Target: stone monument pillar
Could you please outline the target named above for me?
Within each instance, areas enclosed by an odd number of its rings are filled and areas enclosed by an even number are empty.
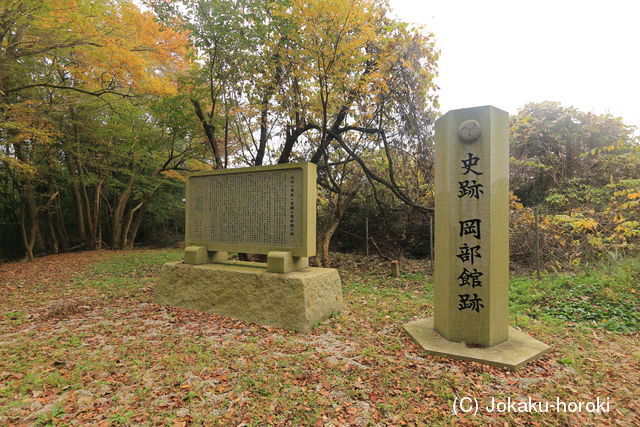
[[[550,347],[508,326],[509,253],[509,208],[508,204],[509,166],[508,140],[509,118],[506,112],[490,106],[449,111],[436,122],[435,199],[435,214],[434,317],[404,325],[407,331],[426,351],[451,357],[485,362],[494,365],[516,369],[547,351]]]
[[[434,303],[435,329],[448,340],[490,347],[508,340],[509,230],[508,186],[509,182],[508,145],[508,113],[492,107],[450,111],[436,122],[435,197],[435,259],[434,274],[435,288]]]

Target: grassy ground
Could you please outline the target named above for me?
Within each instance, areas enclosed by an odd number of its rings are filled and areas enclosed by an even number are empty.
[[[336,256],[345,291],[345,311],[306,334],[270,328],[213,315],[152,304],[153,283],[163,262],[180,259],[179,251],[140,251],[124,253],[98,251],[41,258],[33,263],[0,265],[0,424],[190,424],[253,425],[276,424],[322,424],[329,425],[408,424],[427,425],[472,424],[640,424],[640,352],[638,283],[640,279],[640,261],[624,260],[611,267],[601,266],[579,275],[545,276],[539,281],[517,276],[512,280],[511,301],[512,324],[555,348],[544,358],[515,373],[470,362],[452,361],[423,354],[400,329],[404,322],[431,315],[433,286],[421,262],[405,262],[402,278],[390,279],[383,264],[343,255]],[[492,399],[589,401],[610,398],[610,412],[595,415],[586,413],[496,414],[482,410]],[[452,414],[453,399],[466,396],[477,398],[481,409],[477,416]]]

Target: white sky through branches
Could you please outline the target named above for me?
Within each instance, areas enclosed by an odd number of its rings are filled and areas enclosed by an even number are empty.
[[[640,127],[640,0],[579,1],[571,0],[390,0],[393,15],[405,21],[423,25],[426,30],[435,34],[437,47],[441,50],[438,83],[442,113],[451,109],[490,104],[514,114],[526,103],[549,100],[597,113],[608,113],[622,117],[625,123]]]

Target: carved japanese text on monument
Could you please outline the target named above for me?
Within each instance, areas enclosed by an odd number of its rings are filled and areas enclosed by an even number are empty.
[[[457,305],[458,310],[468,310],[478,313],[484,308],[483,298],[478,295],[479,290],[474,288],[483,287],[480,277],[485,274],[477,268],[479,259],[482,258],[481,231],[482,219],[475,217],[479,214],[471,214],[479,211],[478,206],[468,206],[464,211],[462,220],[458,220],[460,243],[455,257],[459,258],[461,274],[457,278],[457,284],[461,292],[458,296]],[[484,175],[480,170],[480,158],[469,151],[466,158],[461,159],[462,169],[458,184],[459,190],[458,198],[468,198],[464,203],[477,205],[484,193],[480,175]],[[470,175],[476,178],[470,182],[466,177]]]
[[[189,183],[187,240],[193,242],[225,243],[285,247],[294,247],[302,244],[304,206],[303,193],[304,186],[302,169],[291,168],[283,170],[232,173],[192,176]]]

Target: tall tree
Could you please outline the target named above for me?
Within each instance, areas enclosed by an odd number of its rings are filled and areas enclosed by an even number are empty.
[[[79,236],[89,237],[91,246],[95,243],[104,178],[99,176],[93,185],[93,196],[87,193],[85,184],[79,185],[88,170],[80,151],[72,150],[85,142],[78,139],[77,119],[83,108],[73,94],[103,99],[102,109],[113,109],[118,97],[132,99],[141,95],[168,96],[177,92],[176,76],[186,67],[186,38],[181,34],[156,22],[151,13],[143,13],[130,1],[53,0],[48,2],[28,0],[2,2],[0,7],[0,143],[4,147],[0,164],[7,172],[20,199],[20,224],[27,258],[32,260],[34,246],[40,232],[48,249],[53,252],[69,244],[69,238],[62,215],[60,183],[68,172],[75,203]],[[75,139],[71,144],[65,132],[71,132]],[[111,121],[93,122],[99,127]],[[61,158],[66,164],[66,172],[61,166]],[[73,127],[65,126],[66,122],[75,123]],[[97,163],[105,159],[94,158]]]
[[[268,162],[310,161],[319,164],[319,182],[329,198],[336,201],[326,204],[333,210],[328,216],[333,223],[320,236],[321,246],[326,248],[352,195],[342,194],[342,185],[349,182],[347,194],[363,186],[356,183],[360,180],[388,188],[405,203],[417,205],[394,170],[394,159],[412,153],[428,154],[434,111],[437,106],[434,80],[438,55],[431,35],[390,18],[385,3],[377,0],[329,0],[260,2],[253,0],[232,1],[208,0],[184,1],[181,7],[158,0],[149,2],[166,23],[178,21],[190,29],[202,60],[199,73],[203,86],[194,85],[194,109],[201,122],[213,156],[212,163],[215,167],[225,167],[232,163],[257,165]],[[378,167],[369,160],[381,158],[384,166]]]

